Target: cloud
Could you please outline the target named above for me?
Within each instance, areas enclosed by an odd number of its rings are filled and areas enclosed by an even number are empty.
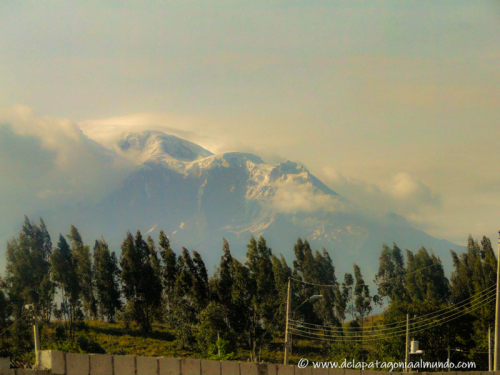
[[[431,211],[435,211],[441,207],[441,195],[434,192],[426,185],[409,174],[405,172],[395,174],[384,183],[378,185],[373,183],[354,178],[346,177],[330,168],[323,168],[324,181],[334,190],[340,194],[353,201],[362,208],[371,211],[372,213],[384,215],[389,212],[393,212],[404,217],[413,223],[419,226],[423,225],[425,221],[425,215]]]
[[[439,207],[440,205],[441,199],[439,195],[432,192],[430,188],[414,178],[407,173],[397,173],[386,187],[391,196],[397,201],[401,202],[401,204],[405,204],[409,207],[426,206],[430,206]]]
[[[55,118],[37,115],[31,108],[24,106],[18,106],[0,110],[0,193],[2,197],[0,204],[0,216],[11,225],[22,220],[22,214],[34,214],[43,209],[58,207],[83,201],[97,201],[110,191],[132,170],[133,166],[84,135],[76,124],[67,119]]]
[[[228,148],[227,142],[203,134],[203,131],[199,132],[203,126],[205,121],[201,117],[189,116],[181,116],[168,113],[136,113],[136,114],[93,120],[83,121],[78,124],[84,134],[90,138],[111,149],[115,149],[116,143],[124,134],[132,132],[140,132],[146,130],[158,130],[187,140],[197,144],[215,153]]]
[[[331,212],[345,211],[348,207],[337,197],[323,193],[313,186],[311,182],[303,183],[305,182],[297,181],[291,176],[284,180],[279,180],[274,183],[273,187],[274,191],[274,195],[265,201],[265,206],[269,209],[276,213],[294,213],[305,212],[307,213],[320,211]]]
[[[233,121],[209,119],[203,116],[183,116],[171,113],[160,112],[156,113],[137,113],[121,116],[83,121],[78,123],[79,127],[87,137],[112,150],[117,151],[116,142],[128,133],[149,130],[158,130],[184,139],[197,144],[215,154],[235,151],[256,154],[269,164],[275,165],[286,160],[275,151],[275,146],[279,139],[287,139],[277,135],[273,138],[271,134],[263,133],[259,136],[262,131],[257,129],[256,125],[262,121],[255,119],[243,124],[241,119],[237,127]]]

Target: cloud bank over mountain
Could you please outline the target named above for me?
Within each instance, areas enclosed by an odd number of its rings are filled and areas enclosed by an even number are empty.
[[[116,188],[123,179],[134,170],[134,166],[125,159],[103,147],[83,134],[77,125],[69,120],[37,115],[30,107],[18,106],[14,108],[0,110],[0,174],[1,178],[0,189],[0,224],[4,229],[0,231],[0,238],[5,245],[5,239],[15,233],[12,229],[18,227],[24,214],[32,215],[44,209],[59,207],[80,202],[96,202],[112,189]]]
[[[438,212],[442,205],[442,198],[441,194],[434,192],[422,182],[405,172],[397,173],[393,175],[383,184],[379,185],[357,179],[344,176],[330,168],[323,168],[324,180],[337,191],[342,195],[349,198],[365,209],[373,213],[380,212],[393,212],[404,217],[417,226],[425,225],[425,215],[431,212]]]
[[[26,106],[0,111],[0,150],[2,158],[1,174],[5,177],[0,189],[3,198],[0,208],[2,223],[0,237],[2,241],[15,234],[24,214],[31,216],[42,214],[53,234],[67,232],[69,223],[77,225],[88,242],[103,235],[117,250],[125,232],[139,229],[155,237],[162,228],[171,238],[173,244],[199,250],[211,265],[217,262],[222,237],[226,237],[234,248],[236,256],[243,256],[249,236],[264,235],[277,253],[283,252],[290,260],[294,241],[300,236],[309,240],[315,248],[325,247],[332,252],[337,265],[347,269],[355,262],[366,263],[368,275],[372,274],[383,242],[394,242],[413,249],[426,245],[442,255],[457,245],[431,237],[414,227],[419,214],[425,219],[426,210],[439,210],[441,197],[420,181],[403,172],[395,175],[382,186],[345,177],[329,169],[324,170],[326,185],[301,163],[286,161],[273,164],[252,153],[230,148],[230,143],[200,135],[190,130],[175,130],[168,123],[150,126],[132,121],[122,126],[118,120],[77,125],[69,120],[40,116]],[[219,145],[210,150],[193,140]]]
[[[124,134],[148,130],[164,132],[195,143],[214,152],[253,150],[249,146],[233,149],[239,146],[223,139],[216,139],[178,128],[186,128],[192,119],[140,114],[136,116],[120,117],[103,120],[82,122],[78,125],[68,119],[64,119],[38,115],[33,109],[25,106],[18,106],[13,108],[0,110],[0,151],[2,159],[1,172],[3,182],[0,191],[3,198],[2,211],[13,213],[19,216],[25,213],[31,214],[47,206],[51,207],[84,201],[96,202],[112,190],[140,164],[147,160],[152,155],[135,153],[132,146],[124,153]],[[384,187],[343,176],[329,168],[324,168],[325,180],[344,196],[373,211],[392,211],[409,218],[419,213],[421,207],[439,207],[440,197],[423,184],[406,173],[399,173]],[[276,183],[275,193],[267,202],[267,208],[282,213],[347,210],[346,204],[333,199],[330,195],[315,195],[311,183],[297,184],[293,180],[301,177],[292,174]],[[208,156],[209,151],[202,156]]]
[[[31,108],[19,106],[12,109],[0,111],[0,124],[2,133],[0,152],[2,152],[2,177],[6,176],[4,182],[16,182],[16,186],[23,185],[36,197],[44,199],[56,196],[58,200],[65,196],[77,199],[87,199],[94,200],[99,198],[100,194],[111,188],[133,169],[127,161],[115,153],[109,151],[94,141],[85,136],[77,125],[69,120],[37,115]]]
[[[273,152],[268,146],[254,147],[229,139],[227,132],[224,137],[215,138],[204,134],[204,127],[207,123],[213,125],[209,120],[204,120],[194,116],[184,117],[163,113],[139,113],[130,115],[97,120],[82,121],[78,124],[86,135],[113,150],[117,150],[117,142],[124,134],[149,130],[162,131],[182,138],[195,143],[215,153],[235,151],[255,153],[271,164],[277,164],[287,159]],[[429,208],[438,209],[441,204],[441,196],[423,183],[404,171],[392,175],[386,185],[380,186],[374,183],[344,176],[330,167],[321,167],[320,173],[324,180],[344,196],[375,212],[395,212],[419,224],[423,221],[422,212]],[[293,210],[295,206],[304,210],[325,209],[333,209],[332,202],[326,202],[320,198],[309,196],[306,186],[294,187],[283,187],[270,204],[281,210]]]

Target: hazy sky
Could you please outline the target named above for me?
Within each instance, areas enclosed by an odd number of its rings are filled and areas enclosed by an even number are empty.
[[[147,126],[174,128],[213,151],[235,150],[256,152],[271,163],[283,158],[302,162],[330,187],[372,210],[395,211],[432,235],[463,244],[469,234],[494,236],[500,225],[500,4],[496,1],[232,1],[72,1],[0,1],[0,109],[0,122],[11,126],[0,130],[0,213],[22,222],[22,214],[50,196],[96,193],[96,170],[104,162],[117,167],[117,176],[129,167],[95,150],[90,163],[83,160],[94,147],[78,130],[78,125],[90,136],[104,139],[111,125],[130,129]],[[80,163],[77,179],[70,163]],[[29,108],[8,109],[21,104]]]

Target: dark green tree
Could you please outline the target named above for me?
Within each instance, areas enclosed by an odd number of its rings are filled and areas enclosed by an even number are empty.
[[[247,247],[247,260],[246,265],[248,269],[249,276],[248,285],[251,298],[251,304],[252,316],[250,320],[250,324],[251,328],[248,332],[252,353],[252,360],[257,360],[257,347],[260,353],[268,335],[267,340],[271,337],[272,326],[277,306],[275,282],[273,271],[273,265],[271,260],[272,252],[265,240],[261,235],[258,242],[252,236]]]
[[[224,319],[224,307],[217,302],[211,301],[207,306],[200,314],[200,322],[196,336],[199,348],[205,355],[218,360],[224,359],[224,356],[230,354],[221,352],[222,347],[221,343],[226,342],[230,344],[232,339],[230,331]]]
[[[75,271],[79,281],[81,290],[81,295],[83,310],[88,318],[96,319],[97,315],[97,307],[95,295],[94,278],[92,262],[92,259],[89,246],[85,245],[79,232],[75,226],[71,224],[70,232],[67,236],[71,244],[70,248],[76,263],[76,267]]]
[[[246,343],[246,348],[250,349],[252,354],[252,362],[255,358],[255,327],[254,323],[256,319],[255,315],[256,311],[253,307],[252,301],[253,301],[252,287],[250,279],[250,271],[240,262],[233,258],[231,266],[231,271],[233,278],[233,282],[231,291],[232,303],[232,307],[237,314],[234,314],[233,329],[240,340]]]
[[[155,320],[162,321],[164,318],[164,314],[162,310],[164,304],[162,299],[163,295],[163,274],[164,272],[162,263],[153,239],[149,235],[147,239],[148,255],[148,259],[149,265],[152,269],[152,273],[150,276],[151,288],[150,292],[151,296],[150,298],[158,298],[157,303],[155,303],[156,308],[154,310],[153,314]]]
[[[294,282],[292,286],[292,309],[294,311],[294,317],[299,320],[303,320],[310,323],[318,324],[322,324],[322,321],[315,311],[313,303],[307,302],[304,305],[303,302],[308,300],[312,296],[319,293],[319,289],[310,283],[319,283],[316,260],[313,254],[310,246],[307,240],[302,241],[299,237],[294,247],[295,259],[293,262],[293,278],[303,282]]]
[[[5,292],[4,293],[5,284],[2,278],[0,276],[0,332],[4,331],[10,323],[9,318],[11,315],[11,306],[7,296]],[[6,347],[4,340],[6,339],[5,335],[0,336],[0,347]]]
[[[222,248],[223,254],[219,266],[216,271],[214,276],[215,280],[215,296],[225,310],[226,322],[230,328],[233,326],[234,321],[231,316],[231,312],[233,311],[232,304],[232,288],[234,280],[232,270],[233,259],[230,250],[229,244],[226,239],[223,239],[223,244]]]
[[[117,311],[121,308],[120,292],[119,285],[119,277],[120,273],[116,256],[114,252],[110,252],[106,242],[103,238],[99,240],[96,240],[93,253],[96,294],[97,305],[99,316],[104,317],[109,321],[113,322]]]
[[[11,302],[14,317],[17,319],[22,314],[24,305],[28,303],[35,304],[36,314],[45,321],[49,321],[51,316],[54,296],[54,286],[51,281],[51,271],[50,258],[52,250],[52,245],[50,236],[42,219],[39,226],[33,225],[25,215],[25,221],[19,234],[18,238],[14,238],[7,243],[6,258],[7,258],[5,284],[5,288]]]
[[[353,294],[354,279],[351,273],[345,273],[341,288],[339,288],[338,295],[336,302],[336,311],[339,321],[343,324],[346,318],[346,314],[354,315]]]
[[[75,327],[75,323],[81,319],[81,303],[80,299],[81,293],[81,288],[76,270],[78,266],[77,259],[72,252],[65,238],[61,234],[56,248],[52,253],[51,260],[53,275],[53,280],[61,291],[62,300],[59,312],[65,319],[69,334],[70,339],[74,340]]]
[[[428,252],[425,248],[421,248],[416,254],[406,249],[407,258],[404,283],[391,284],[397,288],[406,288],[402,291],[403,299],[396,296],[392,299],[384,314],[383,324],[390,329],[391,325],[404,323],[408,313],[411,320],[423,315],[428,316],[426,323],[426,329],[418,332],[417,338],[422,347],[427,348],[428,353],[426,359],[446,361],[445,353],[438,349],[449,346],[461,346],[454,338],[455,334],[454,330],[457,325],[453,323],[444,323],[439,318],[433,319],[431,315],[439,310],[442,314],[443,309],[450,308],[449,303],[450,294],[448,281],[445,276],[441,260]],[[380,344],[381,352],[390,357],[397,358],[404,355],[404,337],[388,337]],[[382,257],[381,262],[382,272],[385,265],[389,264]]]
[[[406,269],[405,267],[403,254],[397,245],[393,243],[393,248],[391,249],[384,243],[381,255],[379,259],[379,268],[374,280],[378,287],[378,294],[381,298],[380,305],[385,297],[391,302],[397,299],[402,300],[408,300],[409,296],[408,297],[405,282]]]
[[[279,259],[273,254],[271,258],[273,266],[273,270],[276,293],[276,314],[274,318],[274,326],[280,331],[284,333],[285,329],[288,283],[289,279],[292,275],[292,271],[281,253]]]
[[[450,280],[450,298],[453,303],[470,300],[472,305],[478,304],[484,300],[487,292],[491,293],[496,283],[496,265],[497,261],[489,239],[484,236],[480,244],[469,235],[466,253],[458,255],[451,251],[454,268]],[[487,364],[480,352],[488,349],[487,337],[488,333],[488,327],[494,326],[495,312],[493,303],[483,303],[481,307],[471,311],[460,319],[460,325],[453,327],[452,331],[457,342],[475,349],[469,354],[468,359],[487,367]],[[466,304],[464,308],[470,305]]]
[[[407,250],[407,274],[405,280],[406,288],[412,301],[415,301],[431,303],[435,302],[442,303],[446,303],[449,299],[450,293],[448,280],[445,276],[443,267],[440,259],[433,254],[429,254],[423,246],[415,255],[411,251]]]
[[[169,320],[171,325],[175,330],[177,339],[181,347],[188,345],[193,343],[195,338],[194,329],[198,321],[196,312],[197,308],[195,300],[193,297],[194,285],[194,265],[188,250],[182,247],[182,254],[178,260],[178,271],[173,295],[172,312]]]
[[[364,318],[371,312],[372,308],[372,298],[371,298],[368,285],[365,283],[360,269],[358,265],[354,263],[353,267],[354,269],[354,277],[356,282],[354,288],[354,315],[360,324],[362,329],[363,329]]]
[[[122,269],[121,276],[123,287],[123,293],[127,301],[127,310],[143,332],[150,332],[152,328],[151,324],[155,314],[161,302],[161,281],[154,269],[153,264],[156,253],[151,250],[143,239],[139,230],[134,239],[129,231],[122,245],[122,252],[120,264]]]
[[[193,275],[192,289],[191,293],[196,311],[199,314],[209,304],[210,298],[208,276],[207,270],[205,265],[201,256],[198,252],[194,251],[192,252],[193,256],[192,260],[193,262]]]
[[[178,267],[176,254],[175,254],[170,245],[170,241],[163,231],[160,231],[159,238],[160,255],[163,262],[163,283],[165,311],[168,320],[171,313],[174,296],[175,285],[178,274]]]
[[[336,278],[335,271],[331,257],[324,247],[321,255],[318,251],[316,251],[315,260],[317,272],[316,280],[319,285],[328,285],[317,288],[318,293],[324,297],[322,299],[314,303],[314,309],[317,315],[321,320],[323,325],[330,326],[340,326],[340,322],[337,317],[336,310],[337,305],[336,300],[338,296],[339,286]]]

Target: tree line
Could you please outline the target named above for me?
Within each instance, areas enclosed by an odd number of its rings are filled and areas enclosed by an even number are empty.
[[[210,278],[200,253],[183,248],[178,254],[173,250],[168,237],[162,230],[156,242],[151,236],[144,238],[141,232],[127,233],[122,243],[120,257],[110,250],[104,238],[96,240],[92,248],[85,244],[77,228],[73,225],[66,236],[60,235],[55,246],[42,219],[38,225],[26,218],[18,236],[7,243],[5,277],[0,280],[0,330],[5,329],[22,316],[24,304],[33,303],[39,320],[48,323],[55,319],[62,322],[62,336],[69,341],[75,341],[79,324],[84,320],[119,321],[130,327],[132,323],[147,336],[154,322],[162,322],[170,326],[180,347],[196,347],[203,355],[222,358],[239,349],[247,350],[251,361],[261,361],[265,350],[283,350],[275,343],[284,336],[286,315],[287,285],[291,277],[292,320],[329,328],[324,332],[337,332],[343,340],[323,341],[318,350],[329,358],[378,359],[404,359],[404,337],[386,337],[375,343],[352,342],[348,340],[352,332],[367,332],[371,329],[379,329],[405,320],[408,312],[418,316],[453,307],[457,303],[479,295],[496,282],[496,258],[489,240],[484,237],[480,244],[469,237],[467,249],[462,255],[451,252],[454,269],[448,281],[441,260],[423,247],[415,253],[406,249],[406,258],[396,244],[391,248],[383,244],[377,273],[373,281],[377,289],[373,296],[358,264],[337,280],[335,267],[327,249],[313,251],[307,240],[298,239],[294,246],[294,259],[290,266],[282,255],[275,255],[263,237],[251,237],[247,245],[246,259],[241,261],[233,257],[229,244],[224,238],[220,261]],[[417,335],[429,358],[440,359],[447,353],[442,350],[450,345],[470,349],[457,354],[456,358],[472,358],[482,363],[486,361],[482,352],[486,346],[487,329],[494,321],[494,306],[486,305],[455,322],[432,326]],[[10,327],[13,343],[12,350],[19,352],[31,350],[30,330],[27,321]],[[373,323],[367,318],[377,304],[384,309]],[[295,348],[300,348],[301,337],[294,337]],[[321,295],[320,300],[309,300],[312,295]]]

